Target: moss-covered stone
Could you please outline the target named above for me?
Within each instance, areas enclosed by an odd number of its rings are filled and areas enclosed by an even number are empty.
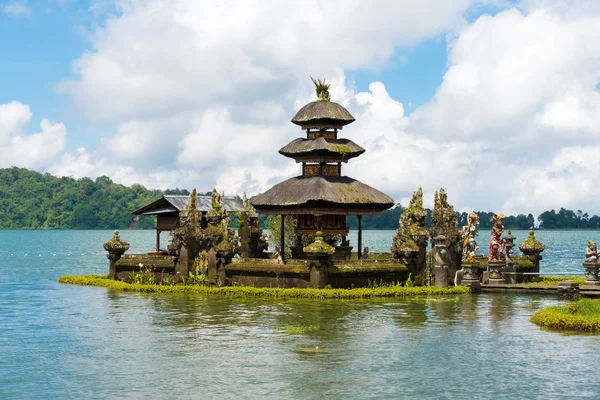
[[[164,268],[174,268],[175,257],[171,256],[152,256],[144,254],[125,254],[116,262],[116,266],[122,269],[125,268],[133,270],[140,270],[140,263],[145,268],[151,268],[155,269]]]
[[[313,243],[303,248],[304,253],[309,253],[317,255],[333,255],[335,252],[335,248],[324,241],[322,232],[318,231],[316,234],[315,239]]]
[[[233,262],[225,268],[229,271],[253,273],[261,272],[259,273],[292,274],[308,274],[309,272],[310,261],[306,260],[289,260],[284,264],[280,264],[274,259],[257,259],[246,258],[242,259],[234,259]]]
[[[540,253],[544,251],[545,247],[544,243],[539,242],[535,236],[535,232],[530,229],[528,238],[520,245],[518,246],[521,251],[526,254]]]
[[[332,266],[329,267],[328,272],[331,276],[340,275],[367,275],[371,274],[394,273],[408,271],[408,268],[404,264],[397,260],[380,260],[382,261],[368,259],[366,260],[356,260],[338,261],[334,262]]]
[[[104,249],[110,253],[116,253],[121,254],[125,252],[130,248],[130,244],[120,239],[120,235],[118,230],[115,230],[112,239],[103,244]]]
[[[429,232],[425,226],[425,221],[427,216],[427,212],[423,206],[423,195],[422,188],[420,187],[413,195],[408,206],[403,208],[399,222],[399,227],[393,236],[390,250],[395,257],[399,258],[408,253],[419,252],[419,244],[427,239]]]

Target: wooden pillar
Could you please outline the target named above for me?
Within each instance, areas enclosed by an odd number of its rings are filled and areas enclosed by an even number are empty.
[[[362,215],[358,215],[357,217],[358,221],[358,259],[361,259],[362,255]]]
[[[160,236],[161,230],[157,229],[156,238],[156,250],[157,252],[160,251]]]
[[[281,224],[280,231],[281,229],[280,236],[280,254],[283,261],[285,262],[285,219],[286,215],[281,215]]]

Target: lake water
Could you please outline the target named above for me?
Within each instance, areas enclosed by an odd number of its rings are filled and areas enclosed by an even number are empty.
[[[600,365],[600,336],[572,336],[543,331],[528,321],[530,316],[540,308],[559,303],[552,297],[515,295],[465,295],[429,299],[348,301],[250,299],[117,293],[102,288],[61,285],[55,281],[64,274],[106,273],[109,265],[101,244],[112,236],[110,231],[0,231],[0,398],[292,398],[296,399],[329,398],[488,398],[492,399],[539,398],[597,398],[600,386],[596,378]],[[542,272],[583,274],[580,264],[587,239],[598,239],[600,232],[562,232],[540,231],[535,234],[546,244]],[[132,244],[131,252],[150,251],[154,242],[154,231],[124,231],[121,237]],[[366,231],[363,243],[373,251],[387,251],[392,232]],[[292,336],[277,328],[288,325],[303,326],[318,325],[319,331]],[[327,354],[303,355],[295,351],[319,346]],[[528,232],[513,232],[521,243]],[[486,242],[487,234],[482,233],[480,242]]]

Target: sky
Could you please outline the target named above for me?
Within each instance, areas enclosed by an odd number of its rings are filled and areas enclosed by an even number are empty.
[[[366,153],[344,165],[343,173],[381,190],[403,205],[420,185],[423,189],[425,206],[432,207],[434,192],[444,186],[451,204],[459,211],[482,210],[508,214],[535,213],[562,207],[600,214],[600,83],[600,2],[593,0],[238,0],[0,0],[0,168],[15,166],[74,178],[108,176],[118,183],[162,189],[179,187],[207,191],[214,187],[228,194],[258,194],[283,180],[300,174],[301,167],[276,151],[304,133],[289,121],[300,107],[316,98],[310,76],[331,82],[331,99],[347,108],[357,120],[340,132],[366,149]]]

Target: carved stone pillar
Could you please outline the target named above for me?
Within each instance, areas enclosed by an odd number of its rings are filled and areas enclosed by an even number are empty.
[[[449,256],[448,251],[446,247],[446,237],[442,235],[439,235],[434,238],[434,260],[435,282],[435,287],[447,287],[449,281],[448,270]]]
[[[464,261],[462,265],[463,273],[461,285],[470,287],[473,292],[479,291],[481,286],[480,285],[479,269],[479,265],[474,263],[466,263]]]

